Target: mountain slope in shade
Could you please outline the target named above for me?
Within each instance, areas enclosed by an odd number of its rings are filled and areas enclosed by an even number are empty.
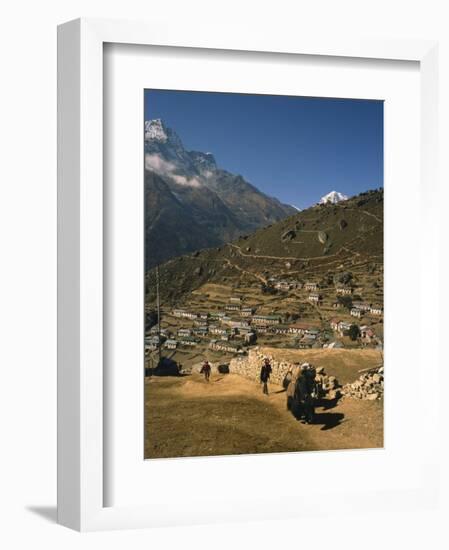
[[[190,209],[185,207],[182,202],[177,199],[163,179],[150,171],[146,171],[145,176],[144,201],[145,207],[145,264],[154,266],[171,258],[194,250],[220,244],[217,239],[208,238],[200,224],[197,223]]]
[[[347,200],[349,197],[339,192],[335,191],[331,191],[331,192],[325,195],[320,199],[319,204],[323,204],[330,203],[335,204],[341,201]]]
[[[187,151],[178,135],[159,119],[145,122],[145,171],[146,221],[150,225],[146,231],[146,269],[150,268],[163,261],[193,250],[214,246],[233,240],[242,235],[285,218],[295,212],[294,208],[264,194],[239,175],[235,175],[218,167],[213,154],[196,151]],[[157,210],[160,204],[164,205],[163,214]]]

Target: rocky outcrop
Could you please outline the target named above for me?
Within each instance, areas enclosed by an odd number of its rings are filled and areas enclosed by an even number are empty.
[[[368,372],[361,374],[359,378],[355,382],[347,384],[342,387],[342,395],[345,397],[367,400],[378,400],[383,397],[384,389],[384,370],[383,365]]]

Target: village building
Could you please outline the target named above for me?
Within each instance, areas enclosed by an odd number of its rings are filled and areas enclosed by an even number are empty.
[[[338,286],[337,288],[336,286],[336,291],[337,295],[348,295],[352,294],[352,288],[348,286]]]
[[[368,342],[374,341],[375,337],[375,333],[373,329],[371,327],[367,326],[361,326],[360,329],[360,334],[362,339]]]
[[[369,311],[370,311],[371,314],[376,315],[382,315],[383,313],[383,308],[380,306],[372,306]]]
[[[207,312],[202,312],[199,314],[199,318],[203,320],[208,320],[209,317],[209,313]]]
[[[242,307],[240,311],[240,315],[243,317],[251,317],[255,312],[255,308],[247,307]]]
[[[313,334],[305,334],[301,340],[303,341],[307,341],[312,342],[316,340],[318,336],[319,335],[315,333]]]
[[[193,334],[202,337],[206,336],[208,333],[208,327],[197,327],[193,329]]]
[[[166,349],[176,349],[177,347],[177,341],[173,339],[168,339],[165,343],[164,345]]]
[[[152,335],[154,336],[146,337],[145,340],[145,351],[153,351],[157,349],[162,341],[162,337],[160,339],[158,335]]]
[[[298,345],[299,348],[311,348],[312,346],[316,341],[317,337],[314,335],[304,335],[299,342]]]
[[[320,304],[321,304],[322,300],[322,296],[320,294],[316,293],[313,293],[309,295],[308,300],[313,303]]]
[[[310,333],[311,331],[315,331],[319,332],[319,328],[316,324],[305,322],[298,322],[291,324],[288,328],[288,332],[291,334],[298,334],[302,335],[303,334]]]
[[[175,317],[182,318],[194,319],[198,318],[198,314],[196,313],[181,309],[174,309],[172,313]]]
[[[251,332],[249,332],[243,335],[245,343],[249,344],[250,345],[256,343],[257,339],[257,336],[255,332],[253,331]]]
[[[160,334],[163,336],[168,336],[168,332],[167,329],[161,328],[159,332],[159,326],[156,324],[151,328],[149,332],[153,335],[161,333]]]
[[[180,336],[191,336],[192,332],[192,330],[187,328],[180,328],[179,330],[178,328],[177,335]]]
[[[184,316],[186,318],[193,320],[198,318],[198,314],[194,312],[187,311]]]
[[[227,315],[226,314],[225,312],[213,312],[209,314],[211,318],[215,319],[219,319]]]
[[[224,328],[219,326],[210,326],[209,329],[209,333],[215,335],[219,335],[226,334],[227,330],[227,329]]]
[[[260,325],[264,326],[273,325],[279,324],[281,321],[281,316],[271,315],[266,316],[262,315],[254,315],[252,318],[252,323],[256,325]]]
[[[340,321],[338,325],[338,331],[342,336],[344,333],[344,332],[349,330],[351,326],[351,323],[343,321]]]
[[[154,351],[157,349],[158,349],[158,345],[156,344],[145,344],[145,352]]]
[[[242,297],[238,296],[234,296],[230,297],[230,302],[233,303],[240,304],[242,301]]]
[[[228,316],[224,316],[219,319],[220,324],[229,325],[230,322],[232,322],[232,318]]]
[[[338,329],[339,324],[341,321],[341,319],[335,318],[334,318],[330,320],[330,326],[332,330],[337,331]]]
[[[236,329],[249,328],[250,326],[250,322],[246,320],[231,320],[228,324],[231,328]]]
[[[279,290],[287,291],[292,289],[293,288],[293,284],[291,282],[283,280],[279,281],[277,281],[274,285],[275,288]]]
[[[237,331],[237,333],[239,336],[243,336],[247,334],[251,333],[255,331],[251,326],[248,326],[244,327],[239,327]]]
[[[152,335],[154,336],[145,337],[145,344],[159,344],[159,343],[161,340],[161,338],[157,335]]]
[[[172,311],[172,315],[176,317],[183,317],[185,310],[181,309],[175,309]]]
[[[362,316],[363,312],[362,310],[357,307],[353,307],[350,311],[350,315],[354,317],[359,318]]]
[[[353,307],[362,311],[370,311],[371,307],[371,304],[364,302],[358,301],[356,301],[352,303]]]
[[[270,328],[270,332],[272,332],[275,334],[289,334],[289,326],[287,325],[277,325],[275,326]]]
[[[304,289],[308,291],[318,291],[319,289],[319,284],[315,282],[306,282],[304,285]]]
[[[240,304],[230,303],[225,306],[225,310],[228,311],[239,311],[240,309]]]
[[[179,338],[179,343],[184,346],[192,346],[192,347],[197,345],[197,341],[192,337],[186,336]]]
[[[211,340],[209,347],[214,350],[219,351],[223,351],[233,353],[242,353],[241,347],[237,345],[231,343],[218,341],[216,340]]]

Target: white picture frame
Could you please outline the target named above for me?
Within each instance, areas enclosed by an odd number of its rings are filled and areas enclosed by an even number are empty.
[[[104,414],[106,410],[104,400],[104,303],[103,132],[103,61],[105,44],[149,45],[174,48],[195,48],[241,52],[260,52],[272,56],[278,54],[325,56],[348,58],[412,61],[419,63],[421,94],[421,166],[420,183],[422,194],[421,208],[427,219],[426,236],[436,235],[439,220],[432,214],[433,196],[437,183],[436,163],[437,139],[437,83],[438,65],[437,44],[433,41],[364,39],[357,37],[318,39],[311,37],[273,36],[258,36],[256,32],[229,34],[226,29],[210,28],[200,37],[191,38],[188,28],[178,23],[166,29],[149,23],[81,19],[59,26],[58,31],[58,518],[59,523],[78,530],[91,530],[144,527],[196,522],[187,514],[184,519],[146,505],[105,506]],[[397,497],[407,501],[413,506],[434,502],[439,479],[434,475],[423,475],[416,486],[402,489]],[[246,507],[235,508],[227,515],[211,512],[198,516],[198,522],[209,521],[259,519],[270,517],[250,504]],[[421,258],[423,276],[437,272],[438,250],[429,249],[425,258]],[[356,509],[360,504],[360,495],[348,495],[341,507],[343,511]],[[428,471],[429,464],[438,464],[437,450],[431,449],[421,466]],[[365,494],[375,506],[381,506],[389,495]],[[291,512],[293,516],[308,515],[308,507],[304,503]],[[422,310],[429,312],[433,305],[421,303]],[[439,359],[434,351],[435,376]],[[434,287],[429,293],[437,297],[438,288]]]

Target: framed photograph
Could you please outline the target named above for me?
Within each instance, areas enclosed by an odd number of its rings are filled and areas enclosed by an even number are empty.
[[[438,65],[435,42],[388,40],[318,41],[305,37],[229,35],[218,27],[193,40],[181,25],[168,29],[141,23],[83,19],[63,24],[58,31],[59,170],[58,229],[58,517],[60,523],[78,530],[90,530],[325,515],[328,500],[338,498],[339,511],[417,509],[435,504],[437,496],[437,401],[421,402],[412,425],[406,404],[422,393],[422,364],[426,363],[425,377],[437,382],[439,358],[434,345],[435,327],[424,321],[438,314],[437,253],[438,218],[435,214],[437,127],[436,84]]]

